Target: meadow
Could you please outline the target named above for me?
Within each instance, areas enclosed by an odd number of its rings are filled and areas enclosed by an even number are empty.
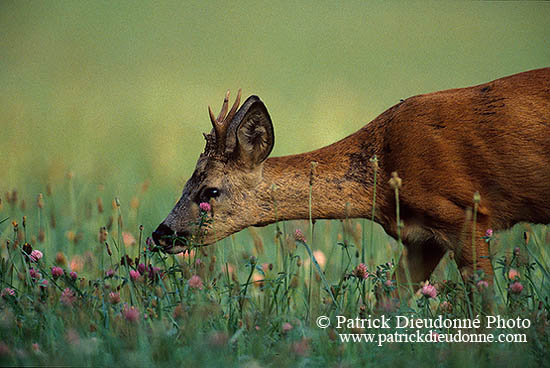
[[[369,219],[282,222],[262,228],[249,228],[208,247],[194,248],[187,254],[169,255],[155,251],[147,239],[173,206],[205,145],[200,134],[210,129],[207,106],[218,109],[226,89],[260,96],[270,111],[276,132],[274,155],[294,154],[321,147],[349,135],[403,98],[432,91],[474,85],[522,71],[548,66],[547,32],[550,9],[545,3],[446,3],[318,2],[314,8],[297,2],[240,2],[237,8],[218,1],[205,3],[69,2],[31,3],[3,1],[0,7],[1,45],[0,91],[0,366],[335,366],[545,366],[550,359],[550,226],[521,224],[506,232],[487,234],[495,276],[493,315],[530,320],[529,329],[497,328],[480,332],[525,334],[526,342],[506,343],[389,342],[382,344],[340,341],[339,332],[380,333],[380,329],[334,328],[338,315],[360,318],[405,315],[415,319],[451,318],[472,319],[485,314],[480,302],[487,294],[485,274],[463,283],[451,254],[447,254],[425,286],[412,290],[390,278],[403,247]],[[399,304],[377,304],[377,298],[398,289],[404,292]],[[329,316],[332,326],[325,329],[317,326],[318,316]],[[422,333],[443,334],[451,330],[422,328]],[[209,221],[207,211],[196,222]]]
[[[338,315],[365,318],[369,316],[407,316],[413,319],[437,317],[471,319],[484,314],[480,299],[487,287],[483,274],[465,285],[451,256],[447,255],[430,280],[435,289],[420,289],[408,295],[408,288],[391,279],[391,271],[401,247],[386,237],[372,222],[365,220],[319,221],[310,226],[308,221],[280,223],[260,229],[247,230],[209,247],[197,247],[184,254],[172,255],[156,252],[148,236],[151,230],[140,224],[141,205],[151,195],[147,183],[143,183],[128,203],[104,195],[103,191],[86,189],[81,180],[69,173],[62,188],[49,186],[32,201],[24,199],[24,193],[9,190],[2,199],[2,258],[0,277],[2,287],[0,329],[0,364],[5,365],[124,366],[271,366],[351,366],[360,365],[493,366],[540,366],[547,362],[550,345],[548,250],[550,232],[547,226],[518,226],[511,232],[486,235],[496,272],[494,297],[497,308],[492,314],[505,318],[530,320],[530,329],[503,327],[484,331],[492,333],[526,333],[526,341],[503,343],[394,342],[385,344],[341,342],[338,333],[380,333],[374,328],[320,329],[315,320],[320,316],[328,316],[334,325]],[[376,305],[375,289],[387,295],[395,288],[405,289],[400,305]],[[208,213],[203,211],[197,221],[205,224],[211,221]],[[433,329],[434,333],[449,333],[453,329]],[[469,291],[474,293],[473,304],[468,296]]]

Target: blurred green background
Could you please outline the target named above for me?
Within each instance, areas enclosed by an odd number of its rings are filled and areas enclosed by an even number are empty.
[[[225,90],[242,88],[244,95],[258,94],[269,108],[277,134],[274,155],[297,153],[327,145],[355,131],[404,97],[438,90],[478,84],[510,74],[550,65],[550,4],[538,2],[484,2],[480,3],[416,2],[260,2],[256,1],[218,2],[59,1],[51,2],[1,1],[0,6],[0,155],[0,191],[22,187],[32,200],[46,183],[62,183],[70,170],[85,188],[103,184],[110,193],[131,196],[143,181],[150,179],[156,213],[167,213],[193,169],[204,144],[201,133],[211,130],[206,105],[219,109]]]

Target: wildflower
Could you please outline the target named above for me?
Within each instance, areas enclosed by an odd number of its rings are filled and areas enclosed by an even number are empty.
[[[149,277],[152,281],[153,280],[157,277],[161,270],[160,268],[156,267],[150,265],[148,271]]]
[[[110,257],[112,256],[112,252],[109,246],[108,242],[104,242],[106,249],[107,253],[109,256]]]
[[[435,298],[437,295],[437,291],[435,287],[428,282],[430,281],[426,281],[426,282],[422,288],[421,289],[421,294],[428,298]]]
[[[520,277],[520,276],[519,272],[515,269],[510,269],[508,273],[508,278],[511,280],[519,279]]]
[[[492,237],[493,235],[493,230],[491,229],[487,229],[485,235],[487,237]]]
[[[27,257],[30,257],[30,253],[31,254],[33,249],[30,243],[26,242],[25,242],[22,247],[22,249],[25,255],[27,255]]]
[[[78,276],[76,272],[72,271],[69,275],[72,280],[75,281],[77,280]]]
[[[110,304],[117,304],[121,301],[120,294],[117,292],[110,292],[108,296]]]
[[[234,275],[235,273],[235,268],[232,264],[228,263],[226,263],[222,266],[222,270],[224,273],[225,274],[226,270],[229,275]]]
[[[254,286],[257,287],[263,287],[264,285],[264,277],[261,276],[256,273],[255,272],[252,276],[252,281]]]
[[[369,160],[371,164],[375,170],[375,171],[379,169],[379,167],[378,160],[376,155],[375,155],[369,159]]]
[[[40,228],[42,229],[39,229],[38,237],[38,241],[41,243],[43,243],[45,239],[46,234],[45,233],[44,229]]]
[[[211,207],[209,203],[205,202],[201,202],[199,205],[200,210],[203,212],[209,212],[211,209]]]
[[[127,254],[123,256],[122,256],[120,261],[120,265],[125,266],[131,266],[133,265],[133,261]]]
[[[43,257],[43,253],[41,251],[37,250],[33,250],[30,254],[29,256],[32,262],[37,262]]]
[[[198,289],[202,290],[203,288],[203,283],[201,278],[197,275],[193,275],[189,280],[188,283],[189,287]]]
[[[122,236],[123,242],[125,246],[131,246],[136,244],[136,240],[134,236],[131,233],[127,232],[122,232]]]
[[[75,242],[76,237],[76,233],[74,231],[70,230],[65,233],[66,238],[71,242]]]
[[[285,334],[289,332],[289,331],[293,329],[293,326],[288,322],[287,322],[282,325],[282,330],[283,334]]]
[[[400,189],[402,186],[402,179],[399,177],[397,172],[392,172],[391,176],[393,177],[389,180],[389,183],[392,189],[397,190],[395,189]]]
[[[130,270],[129,275],[130,273],[130,277],[133,281],[137,281],[138,279],[141,275],[139,271],[134,270]]]
[[[145,193],[149,188],[150,184],[150,180],[148,179],[146,179],[141,185],[141,193]]]
[[[55,257],[55,263],[59,265],[66,265],[66,259],[65,255],[61,252],[58,252]]]
[[[473,196],[473,199],[474,203],[480,203],[481,199],[480,193],[476,191]]]
[[[364,263],[360,263],[355,269],[353,273],[357,278],[363,279],[367,279],[369,275],[366,265]]]
[[[489,285],[487,281],[483,280],[481,280],[477,282],[477,286],[479,290],[487,289]]]
[[[113,269],[110,269],[106,271],[106,277],[108,277],[109,278],[114,276],[115,272]]]
[[[54,278],[55,279],[63,275],[64,273],[63,269],[59,267],[54,266],[51,270],[52,275]]]
[[[37,205],[41,210],[44,206],[43,194],[39,193],[37,197]]]
[[[188,250],[190,249],[187,249],[182,252],[177,254],[177,256],[181,257],[185,259],[194,258],[196,253],[194,249]]]
[[[523,289],[523,285],[518,281],[516,281],[510,285],[510,292],[514,294],[519,294],[521,293]]]
[[[1,297],[14,296],[15,296],[15,290],[12,289],[8,287],[5,287],[0,294]]]
[[[301,229],[296,229],[294,235],[294,239],[297,241],[306,243],[306,239]]]
[[[325,254],[320,250],[316,250],[312,252],[313,256],[313,257],[317,262],[321,268],[325,268],[324,267],[326,264],[327,260]],[[307,258],[304,262],[305,267],[309,267],[310,263],[310,258]]]
[[[141,263],[139,265],[138,263],[137,269],[140,274],[144,274],[146,272],[146,268],[145,264]]]
[[[130,306],[126,305],[124,305],[122,313],[125,319],[130,322],[133,323],[137,322],[139,318],[140,314],[139,310],[135,307],[134,306]]]
[[[40,351],[40,347],[38,343],[33,343],[31,346],[33,351],[36,353],[39,353]]]
[[[313,250],[313,255],[317,262],[320,266],[323,269],[326,264],[326,257],[324,253],[320,250],[315,250],[314,252]]]
[[[30,268],[29,271],[29,275],[34,279],[41,279],[42,277],[42,276],[36,269],[32,268]]]
[[[49,284],[48,280],[44,279],[42,279],[39,285],[42,288],[47,288]]]
[[[450,302],[446,301],[445,301],[441,303],[440,307],[443,312],[450,313],[452,310],[452,304]]]
[[[296,274],[291,278],[290,285],[288,285],[292,288],[297,288],[299,284],[299,280]]]
[[[96,201],[98,210],[99,213],[103,213],[104,209],[103,201],[102,198],[98,197]]]
[[[67,288],[65,288],[61,295],[60,300],[64,305],[68,306],[72,306],[76,299],[76,297],[74,293],[71,289]]]
[[[107,227],[101,227],[99,231],[98,238],[99,242],[101,243],[105,243],[107,240],[108,236],[108,232],[106,228]]]
[[[71,261],[70,264],[70,269],[73,271],[78,272],[82,271],[84,264],[84,262],[81,256],[77,255],[75,255]]]
[[[384,284],[386,287],[391,288],[393,285],[393,281],[388,279],[388,280],[385,281]]]

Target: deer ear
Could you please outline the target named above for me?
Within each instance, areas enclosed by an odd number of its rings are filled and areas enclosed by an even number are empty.
[[[247,166],[253,167],[261,163],[268,157],[272,150],[274,145],[274,134],[272,122],[266,107],[260,99],[256,96],[251,96],[245,102],[234,117],[228,130],[226,146],[229,151]]]

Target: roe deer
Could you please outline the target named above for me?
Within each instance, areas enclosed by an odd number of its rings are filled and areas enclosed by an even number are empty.
[[[199,158],[194,172],[184,187],[181,199],[153,234],[153,240],[168,253],[184,251],[184,242],[194,231],[193,227],[199,215],[199,202],[209,202],[214,228],[203,236],[202,244],[209,244],[252,225],[265,225],[280,220],[309,219],[310,163],[317,162],[312,185],[311,211],[313,219],[370,218],[373,193],[373,167],[368,161],[376,154],[379,163],[375,218],[390,236],[397,236],[395,196],[388,183],[392,172],[398,172],[404,183],[400,190],[401,234],[405,248],[396,270],[397,280],[406,280],[403,266],[408,266],[411,282],[416,283],[427,279],[447,250],[454,251],[456,261],[463,274],[472,274],[475,253],[477,265],[491,279],[493,274],[486,243],[481,239],[487,229],[504,230],[519,222],[550,223],[550,67],[505,77],[479,86],[448,90],[411,97],[393,106],[355,133],[333,144],[311,152],[281,157],[268,158],[274,144],[274,134],[271,119],[265,106],[257,96],[250,96],[239,109],[240,91],[232,108],[228,113],[228,91],[218,118],[209,109],[213,130],[206,136],[206,148]],[[476,252],[472,248],[472,220],[466,219],[465,211],[472,206],[475,192],[480,193],[475,232]],[[274,198],[278,208],[274,212]]]

